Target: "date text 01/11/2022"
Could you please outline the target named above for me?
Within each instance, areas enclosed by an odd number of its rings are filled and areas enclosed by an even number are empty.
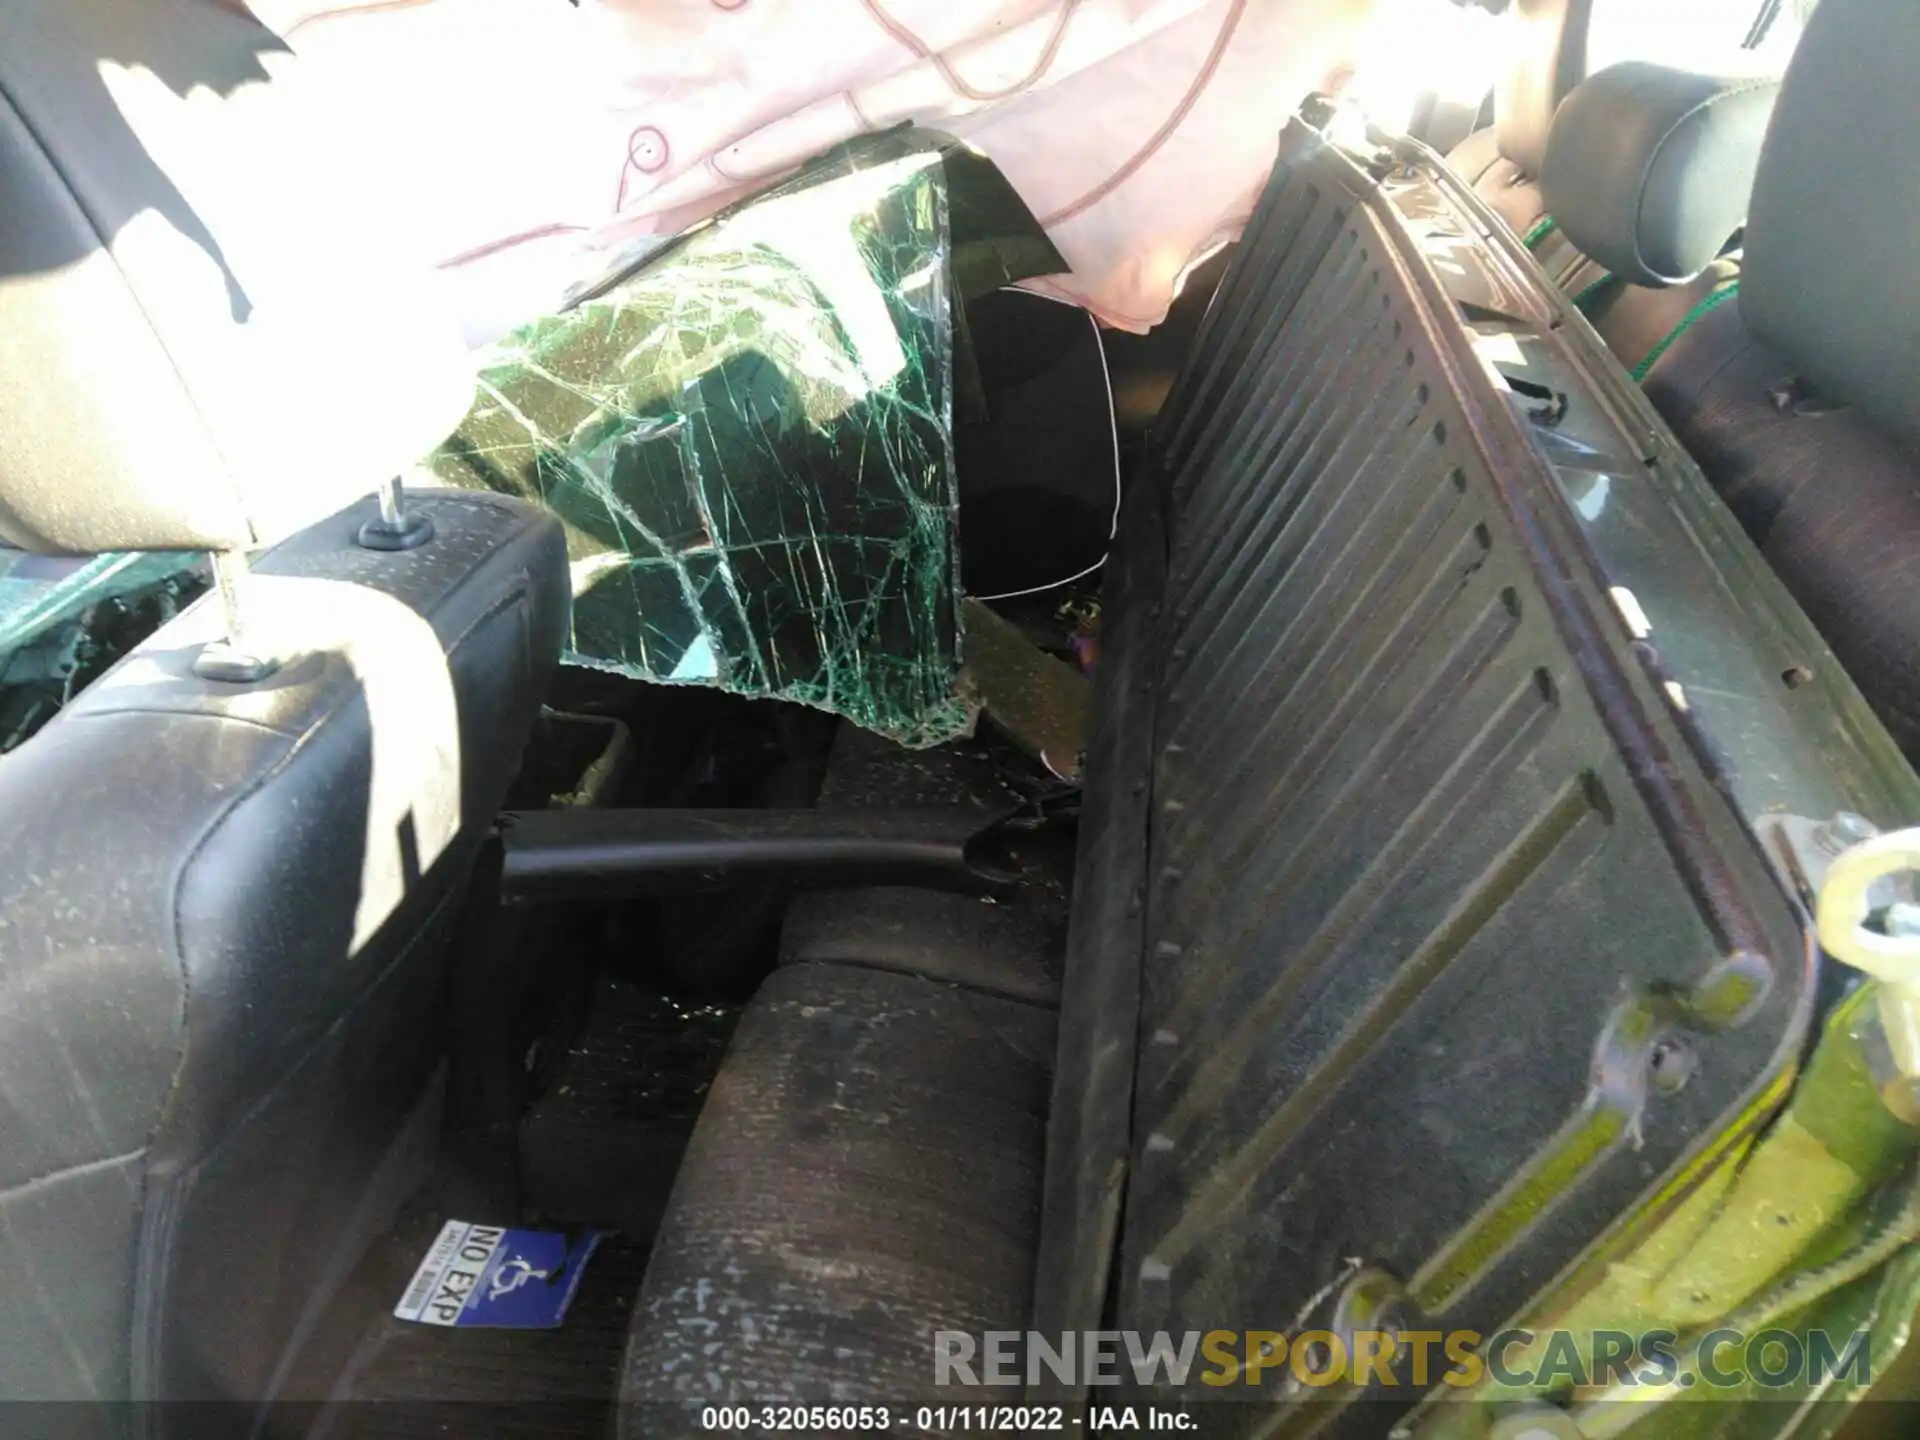
[[[701,1413],[701,1429],[720,1432],[752,1430],[797,1433],[826,1430],[1009,1433],[1064,1432],[1070,1425],[1061,1406],[920,1406],[912,1410],[878,1406],[777,1406],[706,1406]],[[1182,1431],[1194,1428],[1194,1416],[1181,1411],[1121,1406],[1100,1406],[1071,1421],[1072,1428],[1096,1432],[1139,1430]]]

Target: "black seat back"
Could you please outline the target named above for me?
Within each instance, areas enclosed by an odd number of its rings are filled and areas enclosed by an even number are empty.
[[[1914,382],[1920,368],[1920,283],[1905,252],[1920,198],[1885,172],[1884,156],[1907,153],[1920,122],[1909,98],[1920,50],[1920,13],[1867,0],[1825,0],[1811,19],[1790,67],[1755,179],[1739,297],[1689,328],[1648,371],[1647,392],[1827,639],[1909,756],[1920,757],[1920,586],[1914,579],[1914,556],[1920,553],[1920,411]]]
[[[162,628],[0,764],[0,1378],[0,1400],[237,1401],[216,1413],[242,1431],[279,1387],[330,1296],[431,1154],[445,948],[471,861],[517,764],[567,625],[567,560],[558,524],[528,506],[454,494],[419,501],[433,534],[414,550],[363,549],[370,493],[444,437],[473,395],[471,369],[452,324],[364,210],[367,182],[340,148],[330,98],[309,89],[285,44],[227,0],[23,0],[0,10],[0,540],[43,553],[222,551],[219,593]],[[205,1434],[209,1416],[162,1409],[150,1427]],[[234,555],[283,540],[249,575]]]
[[[7,1095],[0,1207],[0,1394],[10,1399],[261,1400],[339,1282],[418,1177],[437,1130],[432,1082],[446,1046],[442,1008],[445,949],[474,851],[513,773],[564,632],[567,598],[559,529],[537,511],[495,498],[447,494],[422,501],[439,533],[425,548],[378,557],[355,544],[371,500],[308,529],[259,563],[253,600],[259,623],[294,652],[273,677],[249,687],[200,680],[191,662],[222,625],[217,605],[203,601],[143,644],[0,765],[0,992],[0,1093]]]

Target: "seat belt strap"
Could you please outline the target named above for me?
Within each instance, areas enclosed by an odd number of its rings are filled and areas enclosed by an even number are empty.
[[[1590,317],[1589,303],[1607,289],[1618,283],[1618,277],[1603,270],[1599,275],[1583,287],[1572,299],[1573,306]]]
[[[1674,328],[1660,340],[1632,371],[1632,377],[1636,383],[1644,381],[1653,366],[1684,333],[1706,315],[1736,295],[1739,288],[1739,278],[1735,276],[1722,283],[1692,307]]]

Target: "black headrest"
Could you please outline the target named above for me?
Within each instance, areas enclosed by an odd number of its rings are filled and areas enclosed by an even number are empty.
[[[1920,266],[1913,257],[1920,230],[1920,188],[1910,170],[1920,145],[1920,6],[1909,0],[1823,0],[1810,19],[1789,67],[1762,154],[1750,210],[1739,305],[1754,333],[1789,356],[1832,396],[1850,400],[1909,438],[1920,439]]]
[[[4,0],[0,17],[0,541],[31,550],[229,549],[267,543],[373,489],[444,438],[472,399],[472,372],[450,311],[436,314],[427,297],[434,276],[407,271],[369,199],[369,176],[341,146],[338,95],[328,95],[276,37],[226,0]]]
[[[1588,42],[1593,0],[1517,0],[1502,21],[1507,48],[1495,89],[1495,140],[1500,153],[1528,176],[1539,176],[1545,158],[1550,130],[1559,102],[1587,75]]]
[[[1553,126],[1541,179],[1544,204],[1570,242],[1621,280],[1634,285],[1665,286],[1690,280],[1713,262],[1745,220],[1768,121],[1780,89],[1779,78],[1700,74],[1642,62],[1627,62],[1604,69],[1575,88],[1561,106]]]

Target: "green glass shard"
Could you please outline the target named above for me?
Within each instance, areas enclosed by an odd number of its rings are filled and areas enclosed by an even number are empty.
[[[706,684],[828,708],[908,744],[932,744],[963,731],[970,717],[956,694],[959,654],[956,492],[951,436],[955,282],[941,147],[897,134],[861,153],[844,152],[701,228],[561,314],[523,328],[484,357],[478,397],[464,424],[429,464],[441,480],[535,499],[567,523],[575,592],[571,659],[650,680]],[[980,268],[1006,273],[1007,254]]]
[[[201,564],[199,555],[159,552],[107,553],[83,561],[40,557],[0,547],[0,673],[4,672],[7,656],[31,644],[55,627],[72,620],[93,605],[190,573]]]
[[[0,753],[8,752],[32,736],[75,694],[205,588],[204,562],[198,555],[173,553],[111,553],[85,559],[35,556],[0,546]]]

